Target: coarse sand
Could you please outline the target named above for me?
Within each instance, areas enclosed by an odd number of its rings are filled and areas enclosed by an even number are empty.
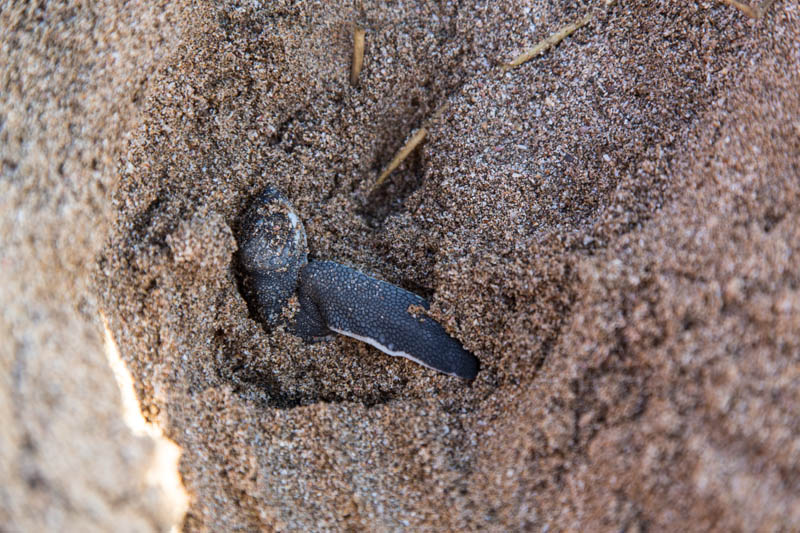
[[[793,0],[778,0],[758,19],[722,2],[365,2],[216,2],[0,4],[0,335],[0,522],[11,531],[57,530],[204,531],[497,531],[582,530],[791,531],[800,523],[800,10]],[[473,383],[444,375],[347,338],[307,345],[282,329],[270,332],[252,317],[239,290],[235,235],[248,200],[268,183],[284,191],[305,223],[311,258],[336,260],[424,296],[432,302],[432,314],[482,362]],[[160,437],[134,432],[122,422],[120,396],[104,352],[116,345],[130,371],[143,415],[183,450],[178,469],[191,502],[185,516],[151,475]],[[507,71],[501,67],[541,40],[588,16],[590,21],[547,52]],[[426,138],[379,187],[375,182],[403,145],[424,126]],[[364,29],[363,69],[351,84],[354,27]]]

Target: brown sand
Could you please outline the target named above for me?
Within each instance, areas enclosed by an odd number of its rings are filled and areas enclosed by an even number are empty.
[[[800,13],[796,3],[783,0],[758,21],[717,2],[566,7],[561,3],[477,2],[454,6],[423,2],[337,6],[330,2],[150,7],[49,8],[44,15],[4,9],[0,18],[5,61],[0,105],[2,265],[12,281],[1,291],[3,336],[14,340],[2,353],[2,475],[11,481],[0,493],[0,517],[25,530],[45,523],[37,513],[51,507],[62,513],[46,522],[76,528],[93,519],[96,528],[131,515],[160,530],[169,520],[129,479],[142,469],[141,446],[112,419],[116,399],[101,349],[99,313],[104,313],[134,379],[144,413],[184,449],[180,472],[193,501],[183,524],[187,530],[609,530],[792,530],[800,521],[800,375]],[[436,315],[483,363],[472,385],[385,354],[347,338],[309,346],[284,332],[265,334],[238,292],[232,259],[239,216],[251,195],[269,182],[285,192],[305,221],[312,256],[347,263],[430,298]],[[595,18],[557,47],[505,74],[498,69],[534,43],[591,12]],[[427,123],[427,140],[373,193],[372,184],[412,132]],[[356,86],[349,84],[353,23],[366,29],[365,63]],[[41,450],[75,440],[57,465]],[[66,429],[43,422],[68,416]],[[92,498],[113,503],[95,511]],[[24,477],[32,468],[44,482]]]

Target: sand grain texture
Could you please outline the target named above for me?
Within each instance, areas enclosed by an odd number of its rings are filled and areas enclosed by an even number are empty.
[[[91,277],[114,210],[109,197],[125,135],[134,123],[136,92],[160,57],[164,42],[157,29],[169,24],[171,12],[163,5],[121,7],[102,2],[90,10],[67,3],[40,5],[5,1],[0,6],[0,273],[0,426],[0,531],[165,531],[176,520],[161,489],[149,481],[148,472],[156,456],[156,442],[149,437],[134,434],[123,421],[118,388],[104,352],[102,323]]]
[[[103,360],[98,314],[104,313],[134,380],[144,413],[184,449],[180,470],[193,502],[182,526],[188,531],[257,530],[602,530],[789,530],[800,521],[800,197],[800,13],[795,3],[780,0],[758,21],[722,3],[610,5],[546,3],[344,3],[263,3],[197,3],[119,10],[110,4],[65,19],[84,55],[42,36],[61,35],[55,14],[3,12],[0,28],[15,51],[3,72],[7,96],[0,100],[2,265],[14,281],[0,292],[7,305],[0,325],[15,344],[3,356],[3,443],[53,483],[79,476],[103,496],[145,460],[115,461],[140,443],[115,431],[113,382]],[[249,314],[239,289],[234,259],[239,218],[252,195],[269,182],[286,193],[305,222],[312,258],[337,260],[423,295],[447,329],[480,358],[483,369],[472,385],[386,355],[348,338],[308,346],[283,331],[268,333]],[[68,436],[30,423],[59,413],[34,391],[56,386],[65,400],[88,406],[74,414],[79,440],[111,457],[101,472],[71,462],[61,470],[31,450],[24,439],[47,446]],[[26,528],[40,492],[3,454],[3,476],[13,481],[0,500],[0,509]],[[500,68],[537,42],[590,13],[594,19],[550,51],[503,74]],[[156,530],[167,523],[135,486],[105,514],[134,512]],[[426,140],[375,191],[374,182],[415,129],[427,127]],[[349,81],[354,23],[366,30],[364,64],[356,86]],[[48,522],[81,525],[88,508],[50,500],[46,505],[71,512]],[[98,392],[58,385],[64,380],[97,383]],[[54,68],[24,80],[27,64]],[[113,21],[118,31],[101,39],[89,39]],[[74,486],[64,491],[80,500],[88,489]]]

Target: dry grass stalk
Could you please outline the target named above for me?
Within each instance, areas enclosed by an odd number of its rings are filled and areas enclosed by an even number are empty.
[[[356,85],[363,66],[364,53],[365,47],[365,30],[357,25],[354,25],[353,32],[353,52],[351,70],[350,81],[351,85]]]
[[[757,19],[762,17],[773,3],[773,0],[763,0],[756,8],[737,0],[721,0],[726,4],[738,9],[748,16]]]
[[[373,190],[382,184],[392,171],[396,169],[408,156],[424,139],[427,134],[427,127],[422,127],[408,140],[401,150],[397,153],[388,166],[381,174],[373,187]]]
[[[543,53],[559,43],[578,29],[584,26],[590,22],[593,16],[592,14],[589,14],[577,22],[565,26],[555,33],[544,39],[528,50],[524,52],[508,63],[503,66],[505,71],[518,66]]]

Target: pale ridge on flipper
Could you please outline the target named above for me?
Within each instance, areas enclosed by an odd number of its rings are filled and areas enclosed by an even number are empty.
[[[451,372],[445,372],[428,364],[421,360],[407,353],[399,351],[390,351],[387,347],[380,344],[372,338],[360,336],[350,332],[333,328],[331,330],[341,334],[369,344],[381,351],[391,356],[406,358],[422,366],[458,377],[467,377]]]

